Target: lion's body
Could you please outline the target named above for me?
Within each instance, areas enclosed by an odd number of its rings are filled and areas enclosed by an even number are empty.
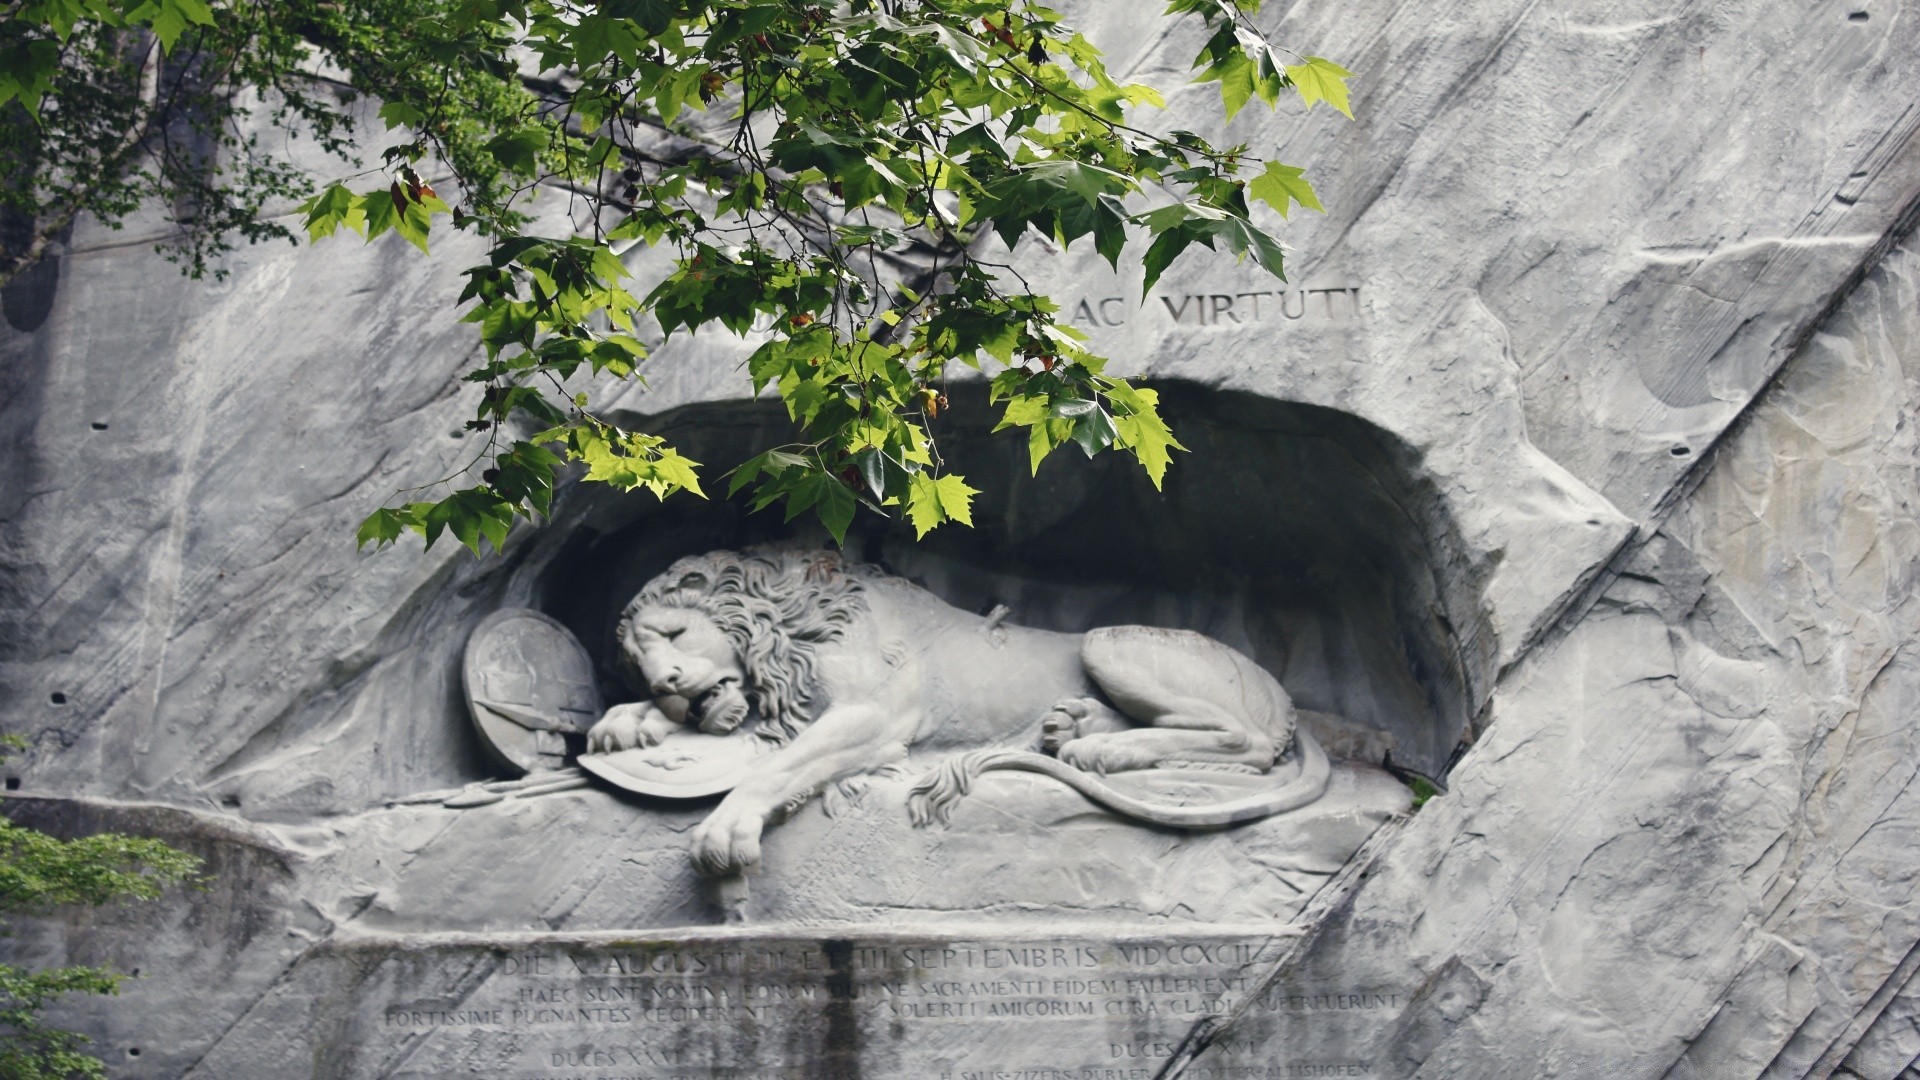
[[[1295,710],[1274,678],[1231,647],[1194,632],[1135,626],[1100,628],[1083,634],[1061,633],[998,623],[954,607],[904,579],[880,575],[864,582],[870,617],[869,626],[818,650],[823,685],[834,702],[886,698],[894,708],[916,710],[921,721],[909,743],[915,755],[1035,741],[1043,717],[1062,700],[1100,695],[1133,723],[1154,726],[1197,713],[1210,714],[1245,735],[1242,745],[1171,751],[1134,767],[1180,760],[1229,761],[1264,769],[1292,735]]]
[[[865,642],[847,638],[821,649],[827,690],[836,702],[883,696],[919,716],[909,745],[915,755],[975,749],[1037,730],[1039,719],[1056,701],[1095,692],[1078,658],[1082,636],[1001,624],[991,626],[985,617],[950,606],[920,587],[897,577],[873,576],[864,581],[873,637]]]
[[[1195,632],[1143,627],[1107,627],[1075,635],[1019,627],[956,609],[914,584],[867,567],[846,567],[830,556],[776,551],[740,554],[723,552],[683,560],[644,589],[622,621],[623,646],[657,689],[696,698],[714,693],[715,686],[661,681],[660,672],[731,670],[728,657],[681,656],[672,645],[698,611],[726,632],[758,709],[761,734],[785,743],[758,774],[734,790],[695,835],[695,861],[711,874],[731,873],[757,864],[760,832],[768,820],[799,805],[829,783],[918,759],[945,762],[915,790],[915,820],[941,818],[980,770],[1021,768],[1054,776],[1119,812],[1167,825],[1213,828],[1292,808],[1318,797],[1326,782],[1325,756],[1296,728],[1294,708],[1276,679],[1237,651]],[[1265,773],[1298,737],[1302,775],[1265,796],[1228,807],[1161,808],[1119,795],[1099,779],[1106,773],[1158,767],[1226,768]],[[681,626],[647,631],[665,613]]]

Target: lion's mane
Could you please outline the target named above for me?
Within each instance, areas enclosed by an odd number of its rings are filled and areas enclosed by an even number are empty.
[[[624,609],[618,631],[623,663],[634,666],[633,623],[639,612],[649,607],[691,608],[706,614],[730,638],[747,674],[746,692],[760,719],[755,733],[779,744],[788,741],[816,717],[819,707],[816,649],[840,638],[867,609],[861,582],[835,553],[772,548],[740,552],[720,551],[680,559],[644,587]]]

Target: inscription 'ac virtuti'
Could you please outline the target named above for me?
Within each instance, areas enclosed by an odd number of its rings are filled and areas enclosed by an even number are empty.
[[[1359,286],[1344,287],[1152,296],[1159,304],[1146,303],[1146,319],[1190,326],[1228,327],[1279,321],[1344,321],[1364,315]],[[1099,328],[1127,326],[1133,306],[1125,296],[1083,297],[1068,306],[1067,322]]]

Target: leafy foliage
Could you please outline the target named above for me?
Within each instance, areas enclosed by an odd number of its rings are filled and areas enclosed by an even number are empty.
[[[254,85],[273,97],[266,109],[281,126],[297,126],[332,150],[347,152],[351,129],[333,94],[295,69],[308,46],[278,4],[222,5],[218,19],[206,0],[14,0],[0,26],[0,214],[8,226],[0,254],[0,282],[39,260],[83,210],[116,228],[146,200],[172,207],[180,232],[162,248],[196,277],[208,271],[237,236],[252,241],[293,235],[273,217],[273,204],[302,196],[309,190],[304,174],[283,158],[266,153],[259,135],[245,132],[232,87]]]
[[[74,1077],[103,1080],[106,1075],[101,1060],[83,1050],[89,1041],[83,1035],[46,1024],[39,1015],[49,1001],[67,993],[115,994],[121,979],[118,975],[98,968],[75,967],[30,971],[16,966],[0,964],[0,1075],[13,1080],[70,1080]]]
[[[1417,811],[1433,798],[1441,793],[1438,787],[1424,777],[1416,775],[1410,775],[1405,779],[1413,793],[1411,810]]]
[[[124,899],[154,900],[167,886],[190,879],[198,870],[199,860],[160,841],[109,833],[63,841],[0,817],[0,913],[36,913],[71,904],[98,906]],[[50,1000],[67,993],[114,994],[123,976],[99,968],[71,967],[35,971],[0,963],[0,1076],[15,1080],[67,1080],[72,1076],[105,1077],[100,1060],[85,1052],[86,1037],[45,1023],[39,1014]],[[21,739],[0,738],[0,748],[19,749]]]
[[[379,101],[393,140],[376,183],[331,182],[302,205],[308,237],[400,235],[423,250],[444,227],[479,233],[491,247],[459,298],[485,349],[468,378],[481,389],[471,429],[487,436],[473,467],[428,497],[376,510],[360,527],[361,544],[448,534],[475,551],[502,544],[517,518],[545,516],[565,470],[624,489],[701,493],[699,467],[654,435],[622,429],[595,408],[587,390],[644,375],[679,335],[717,326],[756,341],[746,372],[755,391],[777,393],[796,426],[796,440],[760,453],[730,474],[728,489],[793,517],[810,512],[841,539],[860,508],[903,513],[921,535],[947,521],[970,522],[973,490],[943,462],[934,436],[955,364],[987,371],[1006,428],[1025,428],[1033,467],[1061,446],[1132,453],[1158,486],[1180,445],[1148,391],[1117,376],[997,252],[1039,235],[1064,246],[1087,241],[1112,264],[1143,239],[1146,287],[1194,245],[1230,252],[1282,276],[1282,245],[1251,217],[1250,201],[1320,209],[1301,171],[1184,130],[1149,130],[1134,115],[1165,103],[1157,88],[1115,79],[1097,48],[1049,9],[1026,0],[603,0],[310,0],[219,6],[206,21],[199,0],[44,0],[24,6],[38,28],[8,31],[28,50],[99,38],[99,68],[143,21],[162,51],[237,41],[243,21],[258,35],[217,54],[255,57],[214,79],[277,88],[287,121],[312,125],[327,148],[341,150],[342,115],[284,87],[303,47]],[[1272,45],[1236,0],[1172,0],[1167,16],[1199,19],[1210,33],[1194,64],[1231,116],[1256,98],[1272,107],[1287,88],[1347,112],[1344,68]],[[529,233],[529,195],[558,188],[575,200],[578,236]],[[20,102],[60,100],[68,64],[6,61]],[[622,253],[639,244],[662,250],[672,265],[656,279],[636,284]]]
[[[72,904],[96,906],[123,899],[155,900],[166,886],[188,878],[199,861],[156,840],[107,833],[63,841],[0,818],[0,912],[37,912]]]

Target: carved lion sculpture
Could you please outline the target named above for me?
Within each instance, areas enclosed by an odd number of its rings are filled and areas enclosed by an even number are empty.
[[[917,825],[942,818],[982,770],[1016,768],[1054,777],[1117,813],[1175,828],[1217,828],[1304,806],[1323,794],[1330,770],[1324,752],[1296,723],[1292,701],[1273,677],[1234,649],[1195,632],[1120,625],[1073,635],[1014,626],[954,608],[907,581],[826,553],[772,550],[685,557],[644,587],[626,608],[617,630],[623,663],[656,695],[654,701],[615,706],[588,733],[589,751],[608,752],[652,745],[683,724],[726,736],[751,720],[753,735],[779,744],[760,769],[733,789],[694,833],[692,855],[700,871],[717,876],[757,870],[763,828],[793,812],[830,784],[904,764],[909,756],[957,752],[916,785],[908,805]],[[1267,773],[1290,747],[1298,757],[1297,777],[1236,801],[1200,806],[1163,805],[1121,792],[1105,779],[1110,773],[1166,767]]]

